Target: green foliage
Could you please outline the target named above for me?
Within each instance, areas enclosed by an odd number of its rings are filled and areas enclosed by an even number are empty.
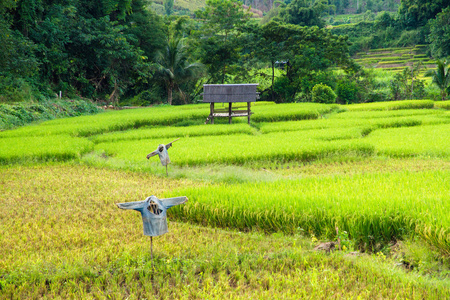
[[[82,100],[47,100],[47,101],[36,103],[23,103],[11,105],[5,104],[0,104],[0,129],[9,129],[20,126],[26,125],[32,122],[41,121],[57,118],[77,116],[89,114],[94,114],[98,112],[98,108],[91,102]]]
[[[433,19],[443,9],[449,6],[449,0],[434,0],[430,1],[410,0],[402,0],[398,11],[399,17],[399,21],[403,23],[404,26],[415,28],[425,25],[429,19]]]
[[[423,80],[417,79],[418,74],[423,67],[423,63],[419,62],[409,67],[404,68],[402,72],[399,72],[394,75],[394,79],[390,83],[390,88],[392,97],[394,100],[405,99],[422,99],[425,95],[425,85]]]
[[[201,20],[201,33],[198,42],[202,52],[200,55],[203,64],[208,68],[209,74],[212,83],[218,82],[224,84],[227,74],[233,73],[233,65],[239,60],[240,56],[239,34],[242,32],[244,26],[248,21],[251,15],[248,10],[244,10],[240,4],[231,0],[207,0],[205,9],[202,11],[196,11],[196,17]]]
[[[296,92],[296,88],[294,84],[291,83],[287,77],[282,77],[280,78],[275,79],[274,83],[272,87],[273,92],[271,96],[266,100],[270,100],[271,98],[276,101],[275,102],[279,103],[286,102],[293,102],[295,101],[294,96]],[[265,100],[264,97],[263,100]]]
[[[199,63],[189,63],[188,50],[182,39],[174,38],[167,41],[167,45],[163,51],[157,53],[156,61],[157,67],[157,74],[155,75],[155,79],[162,81],[166,87],[168,96],[167,101],[169,105],[172,105],[173,96],[172,95],[174,89],[178,89],[184,101],[184,105],[188,102],[186,98],[187,96],[181,89],[183,83],[189,81],[197,81],[198,78],[203,68],[203,65]]]
[[[45,94],[51,89],[56,92],[62,91],[65,96],[81,95],[85,97],[107,99],[112,102],[117,102],[118,97],[124,94],[127,89],[139,83],[145,83],[150,76],[148,58],[153,56],[155,43],[159,43],[162,30],[156,16],[143,10],[144,1],[119,0],[103,1],[94,6],[88,1],[83,0],[68,4],[37,1],[23,1],[2,14],[7,21],[0,22],[1,42],[4,51],[0,51],[4,57],[0,57],[0,73],[18,74],[30,83],[34,89],[38,89]]]
[[[329,9],[328,1],[316,1],[312,2],[305,0],[293,0],[285,7],[280,10],[279,15],[279,19],[287,23],[294,24],[302,26],[313,26],[324,27],[325,22],[323,21],[322,17],[325,11]]]
[[[441,100],[445,100],[449,92],[450,86],[450,64],[445,60],[437,60],[437,69],[435,70],[431,70],[427,72],[427,75],[432,76],[433,83],[438,86],[441,92]]]
[[[278,102],[290,102],[294,101],[298,98],[297,94],[301,91],[306,95],[305,99],[309,99],[311,90],[314,84],[324,82],[323,77],[329,77],[328,69],[332,66],[337,65],[348,70],[354,67],[348,56],[347,37],[332,35],[329,31],[315,27],[302,27],[290,24],[277,23],[273,21],[252,32],[253,36],[258,42],[253,45],[253,55],[260,59],[269,63],[274,71],[276,61],[283,62],[283,67],[286,73],[285,78],[281,77],[276,79],[272,76],[273,84],[268,99],[272,99]],[[333,84],[331,79],[325,83]]]
[[[356,83],[347,79],[341,79],[337,84],[336,93],[338,102],[345,104],[356,103],[358,102],[358,87]]]
[[[333,90],[329,86],[322,84],[316,84],[313,88],[311,94],[312,92],[312,100],[313,102],[330,104],[335,103],[337,97]]]
[[[7,73],[4,76],[0,75],[0,103],[14,103],[33,100],[34,98],[35,91],[33,87],[27,80],[22,77],[16,76]]]
[[[164,0],[163,2],[166,15],[171,15],[173,13],[174,5],[174,0]]]
[[[430,33],[427,38],[430,43],[431,52],[434,57],[439,58],[450,56],[450,26],[449,22],[450,14],[450,6],[449,6],[436,15],[436,18],[429,21]]]

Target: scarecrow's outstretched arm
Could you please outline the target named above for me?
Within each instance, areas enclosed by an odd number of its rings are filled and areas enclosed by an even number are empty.
[[[172,145],[172,143],[178,140],[179,140],[179,138],[165,145],[166,149],[169,149]]]
[[[159,152],[160,151],[156,150],[152,152],[147,155],[146,158],[148,159],[153,156],[157,155]]]
[[[188,201],[188,198],[185,196],[179,196],[181,197],[168,198],[164,199],[160,199],[161,202],[166,208],[167,209],[173,206],[177,205],[182,204]]]
[[[147,200],[143,200],[145,201],[130,202],[124,203],[116,203],[117,206],[122,209],[132,209],[137,210],[141,209],[147,205]]]

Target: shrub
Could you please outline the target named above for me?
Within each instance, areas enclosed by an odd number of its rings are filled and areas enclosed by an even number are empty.
[[[39,103],[33,102],[23,102],[13,105],[0,103],[0,129],[10,129],[18,126],[22,126],[37,121],[43,121],[56,118],[94,114],[99,111],[96,105],[90,101],[80,100],[59,100],[56,99],[52,100],[46,100]]]
[[[328,86],[323,84],[317,84],[313,87],[312,92],[312,101],[314,102],[331,104],[336,102],[336,97],[337,97],[333,90]]]
[[[294,96],[296,88],[290,83],[288,78],[286,77],[282,77],[280,78],[276,78],[274,84],[273,89],[275,93],[275,99],[271,99],[278,103],[283,102],[293,102],[294,100],[293,96]]]
[[[356,83],[356,82],[351,81],[347,80],[341,80],[337,85],[337,95],[339,103],[346,103],[344,104],[357,103],[358,101],[358,96],[357,98],[358,91],[358,87]]]

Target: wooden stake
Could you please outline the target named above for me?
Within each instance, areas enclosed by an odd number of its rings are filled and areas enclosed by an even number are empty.
[[[339,250],[341,250],[341,245],[340,240],[338,227],[337,226],[335,227],[337,236],[338,246]]]
[[[153,254],[153,240],[151,235],[150,239],[151,237],[151,267],[152,271],[151,276],[151,280],[153,280],[154,273],[154,269]]]

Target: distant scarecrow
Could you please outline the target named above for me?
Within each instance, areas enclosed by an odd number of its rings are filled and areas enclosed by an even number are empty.
[[[180,139],[177,139],[165,145],[164,144],[160,144],[156,150],[150,153],[146,156],[147,158],[148,159],[153,156],[158,155],[160,159],[162,165],[166,167],[166,175],[168,175],[167,166],[171,161],[170,160],[167,149],[169,149],[172,145],[172,143]]]

